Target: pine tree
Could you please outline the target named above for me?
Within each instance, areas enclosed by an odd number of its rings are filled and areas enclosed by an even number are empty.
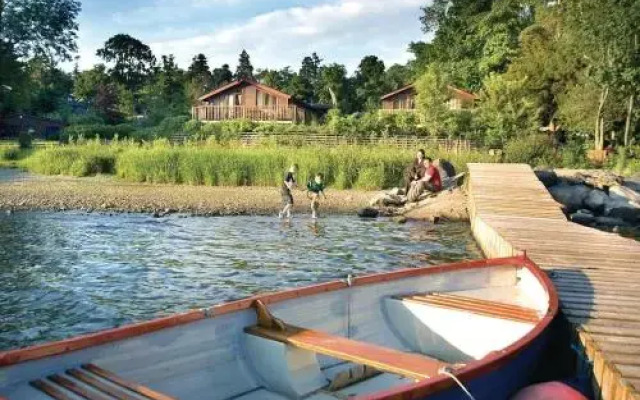
[[[243,49],[239,57],[239,63],[236,70],[235,77],[237,79],[247,79],[254,80],[253,71],[253,67],[250,60],[250,57],[246,50]]]

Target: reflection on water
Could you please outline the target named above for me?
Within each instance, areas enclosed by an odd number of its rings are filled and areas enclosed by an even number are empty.
[[[481,257],[466,223],[435,225],[423,223],[396,224],[387,220],[367,221],[345,216],[329,216],[314,223],[302,217],[285,222],[272,217],[253,217],[183,218],[179,215],[157,220],[143,215],[108,215],[73,213],[18,212],[11,215],[0,213],[0,350],[57,339],[247,296],[260,291],[269,291],[342,278],[351,273],[355,275],[440,262]]]

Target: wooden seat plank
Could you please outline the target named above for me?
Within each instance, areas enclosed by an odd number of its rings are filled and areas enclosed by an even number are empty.
[[[368,343],[361,342],[338,336],[328,334],[323,332],[286,325],[284,331],[256,326],[245,328],[245,332],[258,336],[342,360],[364,365],[375,368],[381,371],[421,380],[438,375],[440,369],[449,364],[423,355],[408,353]]]
[[[30,385],[51,397],[57,400],[75,400],[69,396],[65,391],[61,390],[58,386],[51,384],[51,383],[41,379],[30,382]]]
[[[132,382],[126,380],[112,373],[93,364],[84,364],[82,368],[107,380],[141,395],[153,400],[176,400],[176,399],[159,392],[153,390],[145,386]]]
[[[131,395],[118,387],[107,384],[84,371],[79,369],[72,369],[67,371],[66,370],[67,374],[102,392],[106,393],[114,397],[119,400],[138,400],[138,398]]]
[[[424,295],[413,295],[399,297],[403,301],[410,301],[433,306],[464,311],[486,316],[529,323],[536,323],[541,319],[537,310],[516,305],[457,295],[438,293],[432,293]]]
[[[112,400],[111,398],[92,391],[61,375],[56,374],[48,377],[51,381],[68,390],[88,400]]]

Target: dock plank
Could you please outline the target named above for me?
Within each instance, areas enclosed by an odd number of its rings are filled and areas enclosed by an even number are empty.
[[[577,331],[587,354],[594,364],[595,385],[600,391],[599,398],[606,400],[640,400],[640,289],[640,245],[637,241],[575,224],[567,220],[561,209],[561,205],[555,201],[527,164],[469,164],[469,207],[474,235],[487,256],[511,256],[526,250],[529,257],[549,273],[559,293],[562,310]]]

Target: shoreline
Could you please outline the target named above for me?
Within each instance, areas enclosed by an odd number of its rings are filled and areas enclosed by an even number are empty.
[[[197,216],[270,215],[276,215],[282,208],[279,187],[235,186],[201,186],[166,184],[134,183],[122,181],[108,174],[81,178],[65,176],[43,176],[17,172],[8,179],[0,180],[0,209],[7,212],[18,211],[71,211],[113,213],[139,213],[152,214],[157,217],[175,213]],[[421,220],[468,221],[467,196],[461,189],[453,191],[444,191],[437,196],[403,209],[384,209],[381,215],[395,216],[408,220]],[[320,214],[356,214],[359,209],[369,207],[370,200],[384,192],[378,191],[334,190],[329,187],[327,191],[327,199],[321,199]],[[293,215],[310,214],[310,202],[302,189],[293,192],[294,200]]]
[[[94,212],[143,213],[169,214],[176,213],[207,216],[244,215],[263,215],[276,214],[282,208],[279,188],[246,186],[236,187],[133,183],[121,181],[109,176],[100,176],[85,178],[78,178],[63,176],[49,176],[30,176],[0,183],[0,209],[7,211],[67,211],[74,210]],[[369,200],[376,192],[349,190],[332,190],[328,188],[327,199],[321,201],[320,212],[340,214],[355,213],[358,208],[366,206]],[[303,191],[294,191],[294,214],[309,213],[310,203]]]

